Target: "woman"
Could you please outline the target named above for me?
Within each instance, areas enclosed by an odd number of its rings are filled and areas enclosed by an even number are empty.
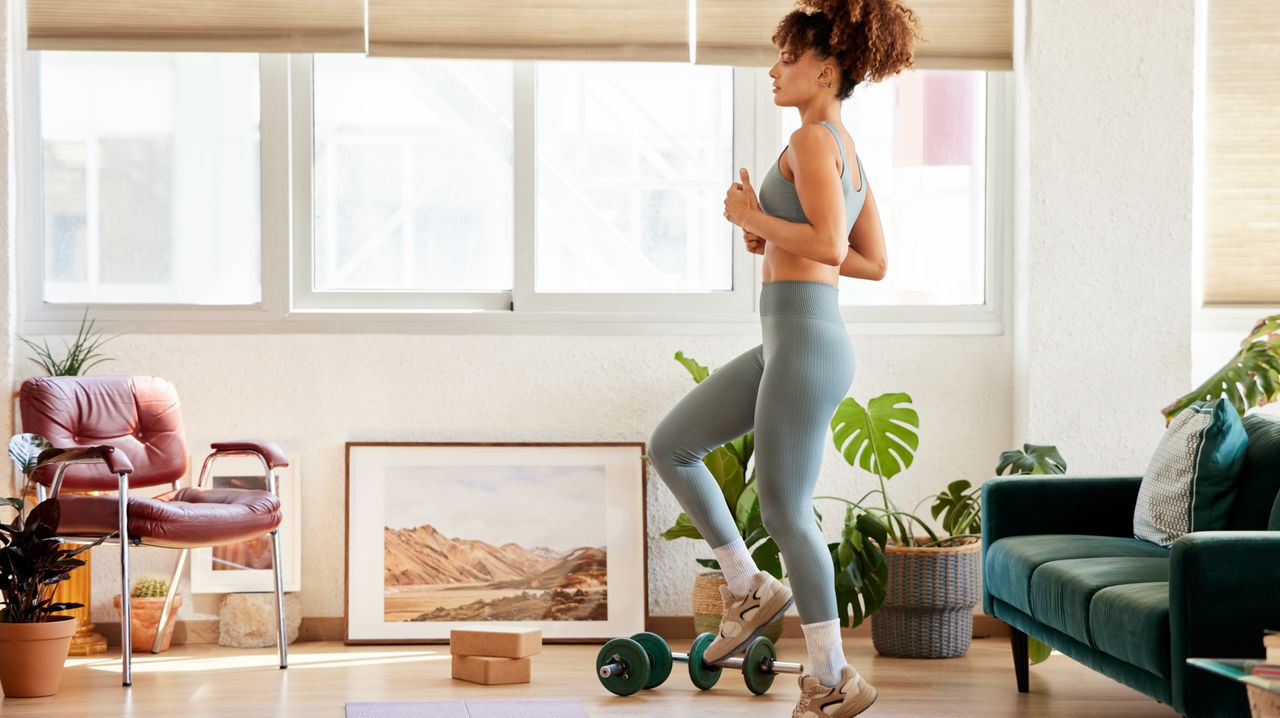
[[[793,603],[792,589],[755,566],[717,484],[701,460],[711,450],[754,429],[756,473],[763,523],[782,551],[810,656],[794,717],[845,718],[859,714],[874,702],[877,692],[845,661],[836,609],[833,564],[811,506],[830,417],[851,385],[854,369],[853,350],[838,307],[839,276],[880,281],[887,271],[884,241],[875,201],[850,137],[841,124],[841,104],[861,81],[879,81],[909,67],[917,28],[914,14],[896,0],[811,0],[783,18],[772,37],[780,57],[771,69],[775,105],[798,108],[802,124],[762,181],[758,201],[745,168],[726,194],[724,217],[742,229],[748,251],[765,256],[760,305],[763,342],[728,363],[699,384],[662,419],[650,438],[649,453],[655,468],[712,548],[727,580],[720,633],[704,652],[705,660],[715,663],[738,652]]]

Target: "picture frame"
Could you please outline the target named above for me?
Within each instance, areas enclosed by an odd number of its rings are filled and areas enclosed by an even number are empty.
[[[219,546],[192,548],[191,553],[191,593],[274,592],[274,582],[270,536],[265,535],[247,541]],[[286,592],[301,590],[301,489],[299,456],[289,455],[289,466],[275,468],[283,521],[279,528],[283,587]],[[246,488],[266,490],[267,485],[262,462],[254,456],[224,455],[215,460],[210,467],[206,488]]]
[[[452,628],[519,627],[540,628],[545,642],[598,642],[644,630],[648,602],[644,443],[595,442],[519,443],[414,442],[347,442],[346,447],[346,562],[344,608],[345,642],[351,644],[447,642]]]

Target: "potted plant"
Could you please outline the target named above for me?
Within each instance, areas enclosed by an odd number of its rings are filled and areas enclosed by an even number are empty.
[[[848,463],[876,474],[880,485],[856,501],[831,496],[817,497],[846,503],[845,526],[833,555],[838,603],[843,625],[854,626],[871,614],[873,641],[880,654],[898,657],[953,657],[965,654],[972,638],[972,609],[980,598],[981,546],[975,527],[977,512],[966,499],[964,489],[954,484],[934,499],[942,505],[935,516],[944,515],[942,537],[914,511],[901,510],[889,496],[886,482],[910,466],[919,443],[919,419],[906,393],[889,393],[871,399],[865,408],[850,396],[842,400],[831,420],[834,444]]]
[[[104,541],[65,550],[56,535],[60,519],[60,506],[57,498],[45,499],[23,517],[24,498],[6,498],[0,504],[16,511],[11,523],[0,523],[0,598],[5,606],[0,611],[0,686],[8,697],[33,697],[54,695],[57,691],[71,638],[77,628],[73,616],[54,614],[79,607],[83,604],[56,602],[53,596],[56,586],[68,578],[69,572],[84,563],[75,556]],[[63,455],[61,450],[52,448],[44,438],[31,434],[20,434],[10,442],[10,456],[16,460],[27,479],[22,496],[26,495],[31,473],[45,460]]]
[[[754,431],[712,450],[702,459],[719,486],[740,533],[758,568],[781,580],[784,576],[778,547],[765,528],[761,517],[754,466],[750,461],[754,450]],[[695,629],[697,633],[718,631],[724,605],[718,588],[727,583],[716,559],[696,559],[699,564],[713,570],[696,575],[692,599]],[[672,526],[660,535],[667,540],[686,538],[703,540],[702,536],[687,514],[681,513]],[[710,370],[678,350],[674,356],[689,372],[696,384],[710,376]],[[782,634],[783,618],[779,617],[767,626],[762,634],[776,642]]]
[[[151,651],[165,601],[169,588],[169,580],[162,577],[147,577],[136,580],[133,585],[130,597],[130,618],[131,644],[135,651]],[[176,621],[178,608],[182,605],[182,596],[179,592],[174,598],[169,617],[163,629],[160,651],[168,650]],[[120,612],[122,599],[119,593],[112,598],[115,608]]]
[[[1162,409],[1167,425],[1176,415],[1196,401],[1213,401],[1226,396],[1242,417],[1250,407],[1266,405],[1280,397],[1280,313],[1262,318],[1241,342],[1241,349],[1216,372],[1197,388]]]

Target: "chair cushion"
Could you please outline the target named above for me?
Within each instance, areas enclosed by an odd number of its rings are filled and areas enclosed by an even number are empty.
[[[1109,655],[1145,669],[1159,676],[1169,678],[1171,669],[1170,646],[1169,585],[1165,581],[1119,585],[1101,589],[1095,594],[1090,607],[1089,624],[1095,647]]]
[[[1239,414],[1231,402],[1224,397],[1214,402],[1196,401],[1173,418],[1147,468],[1140,486],[1134,517],[1134,536],[1166,547],[1183,534],[1194,531],[1225,529],[1237,490],[1237,480],[1246,455],[1248,438]]]
[[[1047,562],[1035,569],[1031,577],[1030,600],[1032,617],[1088,645],[1097,647],[1090,633],[1090,608],[1092,600],[1099,591],[1109,587],[1133,583],[1169,581],[1169,557],[1114,557],[1068,559]]]
[[[190,548],[233,543],[258,537],[276,528],[281,521],[280,504],[276,495],[266,491],[241,489],[205,489],[184,488],[154,497],[129,496],[128,504],[128,528],[130,540],[141,540],[143,544],[179,548]],[[68,536],[96,536],[113,533],[118,529],[118,501],[116,496],[60,495],[61,517],[58,534]]]
[[[1049,562],[1070,559],[1114,557],[1151,558],[1169,558],[1169,549],[1133,538],[1062,534],[1043,534],[1001,538],[990,545],[984,558],[984,579],[987,592],[1033,616],[1030,597],[1032,576],[1036,569]]]

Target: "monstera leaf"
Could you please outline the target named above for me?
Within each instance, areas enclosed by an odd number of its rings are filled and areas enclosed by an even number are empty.
[[[845,397],[838,406],[830,422],[835,445],[849,464],[857,466],[888,479],[909,467],[919,444],[917,430],[919,426],[919,415],[909,405],[911,397],[904,393],[888,393],[871,399],[865,409],[853,397]]]
[[[1068,466],[1054,445],[1042,445],[1024,444],[1023,451],[1011,450],[1002,452],[996,471],[996,475],[1002,475],[1006,469],[1010,469],[1010,474],[1064,474]]]
[[[858,512],[848,507],[840,541],[828,545],[836,571],[835,584],[838,617],[842,626],[851,628],[857,626],[883,604],[887,592],[888,572],[883,553],[887,540],[887,528],[870,514]]]
[[[1262,319],[1241,343],[1242,347],[1236,355],[1199,387],[1162,409],[1167,424],[1181,411],[1200,399],[1213,402],[1225,395],[1242,416],[1249,408],[1276,401],[1280,385],[1280,313]]]

